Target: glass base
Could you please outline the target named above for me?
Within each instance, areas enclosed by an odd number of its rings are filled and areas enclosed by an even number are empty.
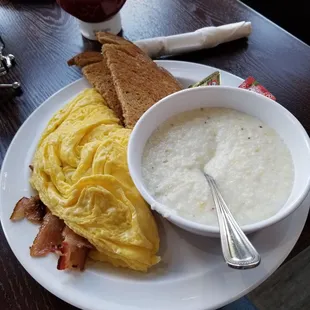
[[[104,32],[108,32],[113,34],[117,34],[120,33],[121,29],[121,19],[120,12],[119,12],[113,16],[108,20],[98,23],[89,23],[79,20],[80,30],[82,35],[86,38],[92,40],[96,40],[96,32],[102,31]]]

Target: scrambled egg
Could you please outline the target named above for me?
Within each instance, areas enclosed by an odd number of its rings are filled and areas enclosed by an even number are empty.
[[[95,260],[109,262],[116,266],[128,267],[135,270],[144,271],[161,260],[156,254],[159,246],[159,238],[156,224],[149,208],[136,189],[130,177],[127,165],[127,145],[131,130],[123,128],[112,110],[105,105],[102,97],[93,89],[87,89],[81,93],[71,102],[52,117],[41,138],[33,160],[33,172],[30,180],[32,187],[38,191],[40,198],[53,214],[64,220],[67,226],[76,233],[86,238],[97,249],[90,252],[90,257]]]

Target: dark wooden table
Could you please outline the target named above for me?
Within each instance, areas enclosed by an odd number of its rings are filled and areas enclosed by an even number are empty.
[[[248,41],[240,40],[211,49],[172,58],[215,66],[244,78],[252,74],[277,97],[278,101],[293,113],[310,134],[310,48],[305,44],[239,2],[232,0],[168,0],[128,0],[122,11],[124,36],[132,40],[192,31],[207,25],[219,25],[244,20],[253,22],[253,32]],[[81,76],[79,70],[66,67],[66,61],[73,55],[84,50],[99,49],[98,45],[81,37],[76,21],[58,7],[55,1],[47,0],[43,1],[27,0],[12,1],[0,0],[0,32],[6,44],[6,51],[15,55],[17,60],[16,66],[5,76],[0,78],[0,83],[18,81],[22,83],[23,93],[17,97],[10,91],[0,90],[0,165],[15,133],[31,112],[55,92]],[[11,251],[1,229],[0,234],[0,309],[57,309],[61,307],[68,309],[75,309],[48,292],[32,279],[18,262]],[[310,224],[309,219],[301,237],[289,258],[297,254],[310,244]]]

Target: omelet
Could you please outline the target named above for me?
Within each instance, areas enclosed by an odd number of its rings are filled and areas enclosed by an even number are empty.
[[[92,259],[110,263],[116,266],[126,267],[140,271],[146,271],[153,265],[160,261],[160,257],[156,255],[159,247],[159,238],[156,223],[148,206],[135,187],[129,173],[127,163],[127,146],[131,130],[122,127],[113,111],[106,106],[104,100],[96,90],[87,88],[61,110],[55,114],[48,124],[41,137],[32,163],[33,171],[30,181],[33,188],[38,191],[41,200],[54,215],[64,220],[65,224],[77,234],[87,239],[96,248],[88,254]]]

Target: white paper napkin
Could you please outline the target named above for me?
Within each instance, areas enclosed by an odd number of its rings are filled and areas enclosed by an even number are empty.
[[[167,55],[179,54],[214,47],[222,43],[228,42],[249,36],[252,30],[251,22],[242,22],[234,23],[216,27],[207,27],[199,29],[194,32],[185,33],[181,34],[164,37],[159,37],[137,41],[133,42],[152,58]]]

